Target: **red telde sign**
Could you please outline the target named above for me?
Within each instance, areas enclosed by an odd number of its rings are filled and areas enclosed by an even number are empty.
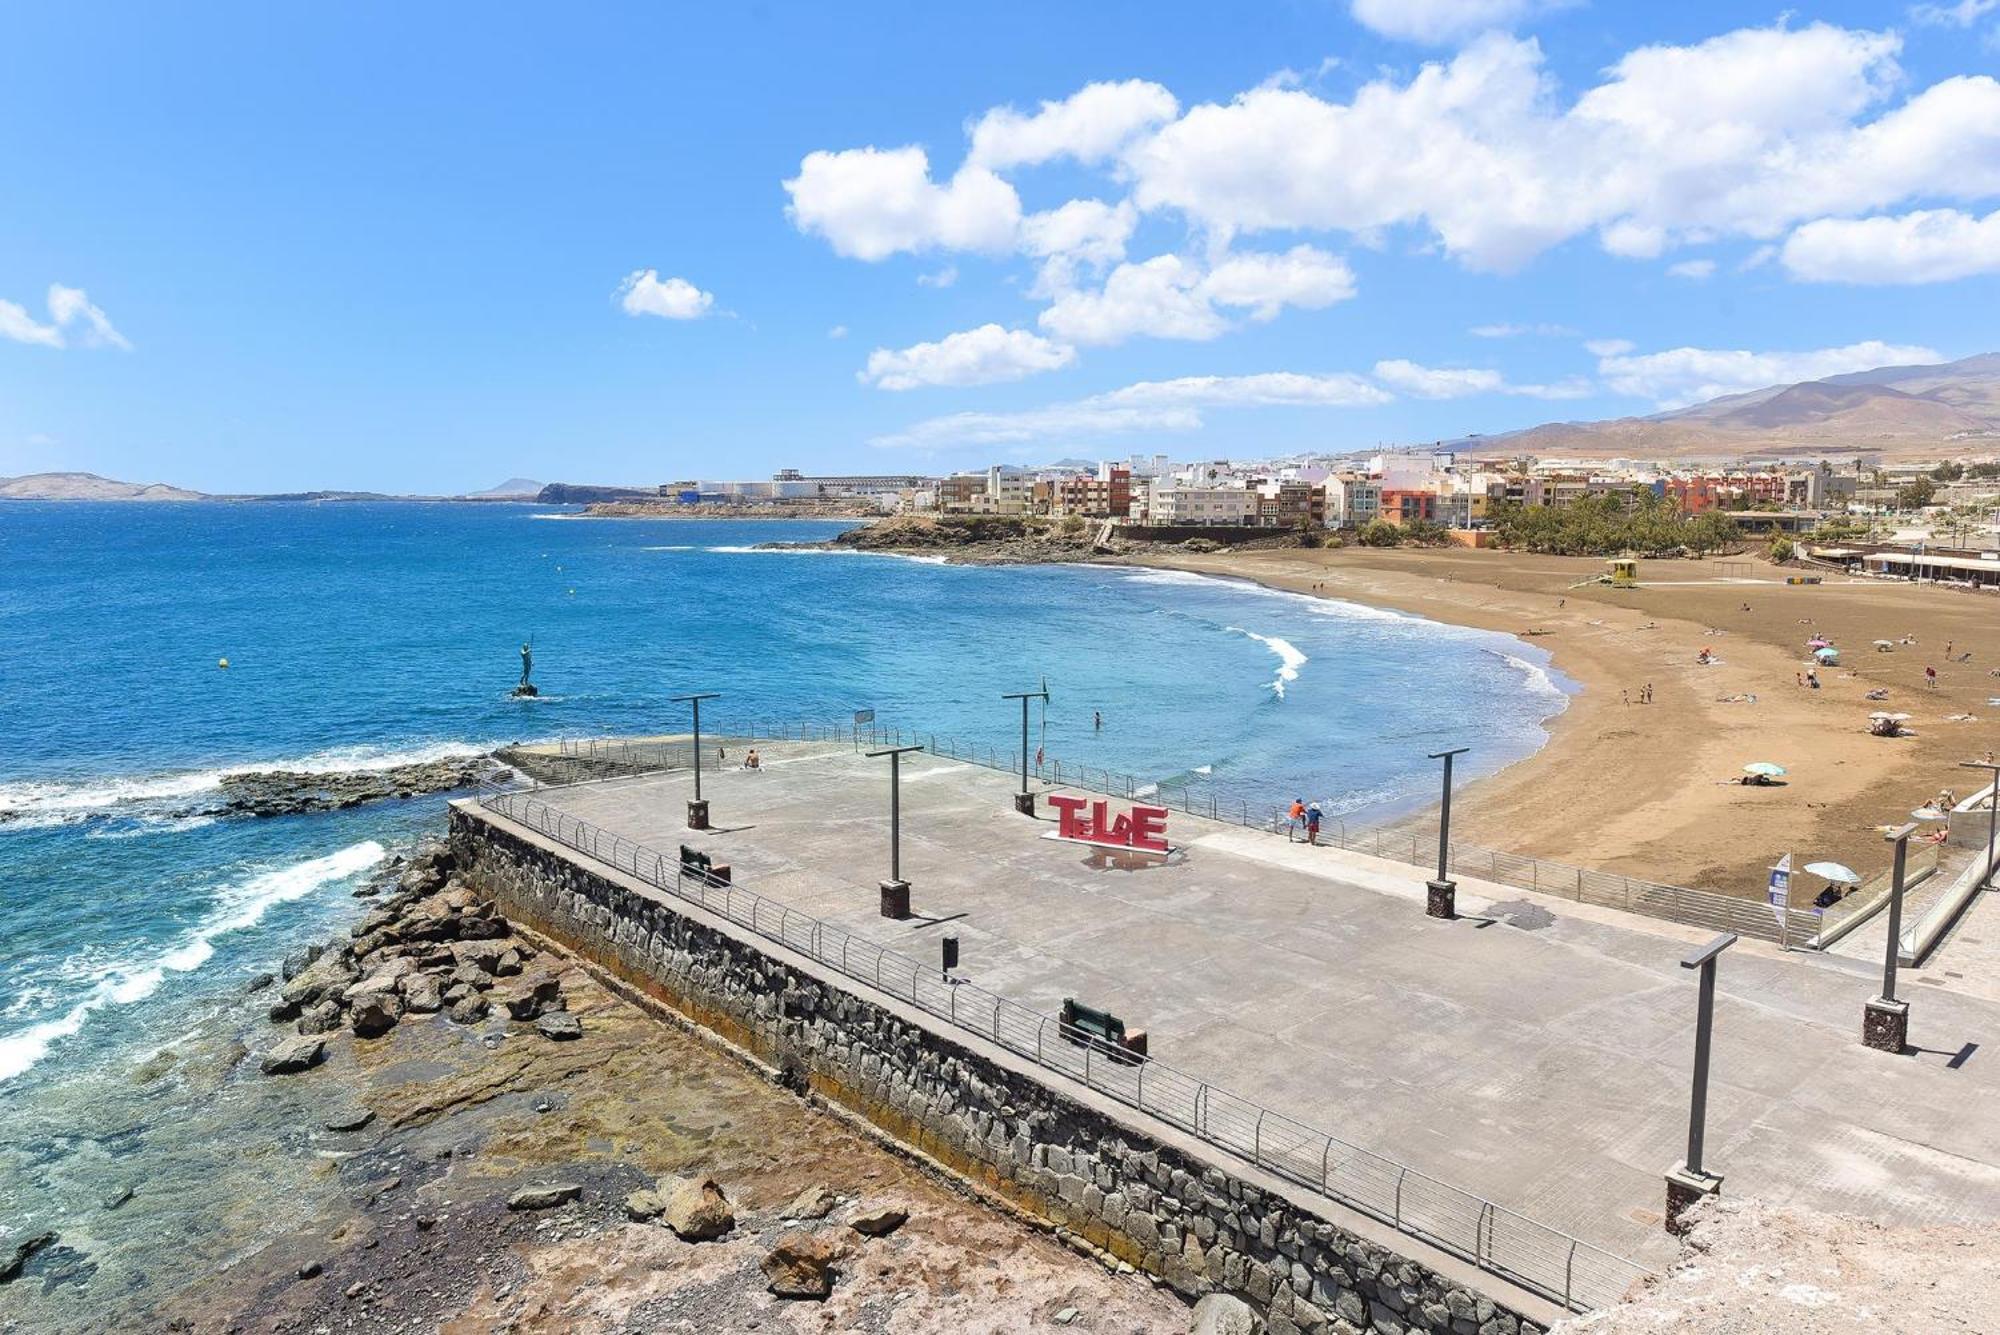
[[[1160,852],[1170,851],[1165,834],[1167,809],[1163,807],[1135,805],[1128,814],[1110,815],[1107,801],[1051,794],[1046,801],[1059,812],[1059,837],[1110,846]]]

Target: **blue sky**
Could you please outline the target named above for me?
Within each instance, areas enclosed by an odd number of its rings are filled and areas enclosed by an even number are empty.
[[[2000,264],[2000,3],[1810,4],[1789,10],[1509,0],[1293,0],[1273,4],[731,5],[60,5],[10,11],[0,61],[0,474],[70,468],[226,491],[340,486],[454,492],[510,477],[625,482],[807,470],[934,470],[983,462],[1160,452],[1188,458],[1358,447],[1653,410],[1713,393],[1895,360],[1990,352]]]

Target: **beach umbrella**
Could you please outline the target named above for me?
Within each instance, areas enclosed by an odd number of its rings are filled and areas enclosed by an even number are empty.
[[[1878,639],[1873,642],[1874,646],[1880,649],[1892,649],[1895,641]]]
[[[1915,809],[1910,813],[1913,819],[1920,820],[1935,820],[1944,818],[1945,813],[1937,808],[1930,806],[1924,806]]]
[[[1806,643],[1810,649],[1817,650],[1831,646],[1830,642],[1819,636],[1815,636]]]
[[[1771,762],[1753,762],[1743,766],[1744,772],[1753,775],[1768,777],[1778,777],[1787,774],[1785,767]]]
[[[1863,878],[1843,864],[1828,861],[1809,864],[1803,869],[1807,875],[1819,877],[1831,882],[1853,884],[1859,884]]]
[[[1814,650],[1814,657],[1824,664],[1832,664],[1838,661],[1838,650],[1829,646]]]

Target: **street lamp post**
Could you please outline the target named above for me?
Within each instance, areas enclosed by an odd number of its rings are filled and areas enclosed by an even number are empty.
[[[1050,698],[1046,688],[1035,692],[1003,693],[1002,699],[1019,699],[1021,707],[1021,790],[1015,797],[1016,812],[1032,817],[1036,814],[1036,802],[1029,785],[1028,745],[1029,737],[1029,700],[1039,699],[1045,702]]]
[[[702,755],[699,716],[700,702],[719,697],[719,693],[703,693],[671,698],[675,703],[690,703],[692,712],[694,795],[688,803],[687,825],[691,829],[704,830],[710,828],[709,805],[701,796]]]
[[[2000,821],[2000,762],[1989,760],[1961,762],[1961,767],[1984,770],[1988,772],[1993,785],[1988,792],[1988,832],[1986,885],[1990,890],[2000,884],[2000,876],[1996,876],[1994,863],[1996,848],[1996,821]]]
[[[1907,1045],[1909,1004],[1896,998],[1908,839],[1917,827],[1913,822],[1886,833],[1885,838],[1894,844],[1891,887],[1887,919],[1887,934],[1881,995],[1867,1002],[1864,1009],[1863,1045],[1882,1051],[1901,1053]]]
[[[1455,917],[1455,883],[1448,878],[1449,832],[1452,791],[1452,774],[1454,757],[1467,752],[1470,748],[1463,747],[1431,754],[1429,758],[1443,760],[1440,822],[1437,876],[1427,883],[1427,916],[1450,919]]]
[[[1719,955],[1739,939],[1735,933],[1723,933],[1682,959],[1681,968],[1699,970],[1698,1003],[1687,1144],[1685,1160],[1666,1174],[1667,1202],[1665,1225],[1670,1232],[1680,1232],[1682,1215],[1702,1198],[1717,1194],[1723,1178],[1706,1170],[1703,1161],[1716,969]]]
[[[891,777],[890,792],[890,878],[880,883],[880,911],[882,916],[900,920],[910,917],[909,883],[900,876],[900,761],[903,754],[924,750],[919,744],[881,749],[866,753],[868,758],[889,757]]]

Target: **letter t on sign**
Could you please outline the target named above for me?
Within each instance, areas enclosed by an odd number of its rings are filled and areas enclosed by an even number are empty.
[[[1087,799],[1052,793],[1047,799],[1050,806],[1054,807],[1059,815],[1059,835],[1064,838],[1076,838],[1083,837],[1079,828],[1078,812],[1087,805]]]

